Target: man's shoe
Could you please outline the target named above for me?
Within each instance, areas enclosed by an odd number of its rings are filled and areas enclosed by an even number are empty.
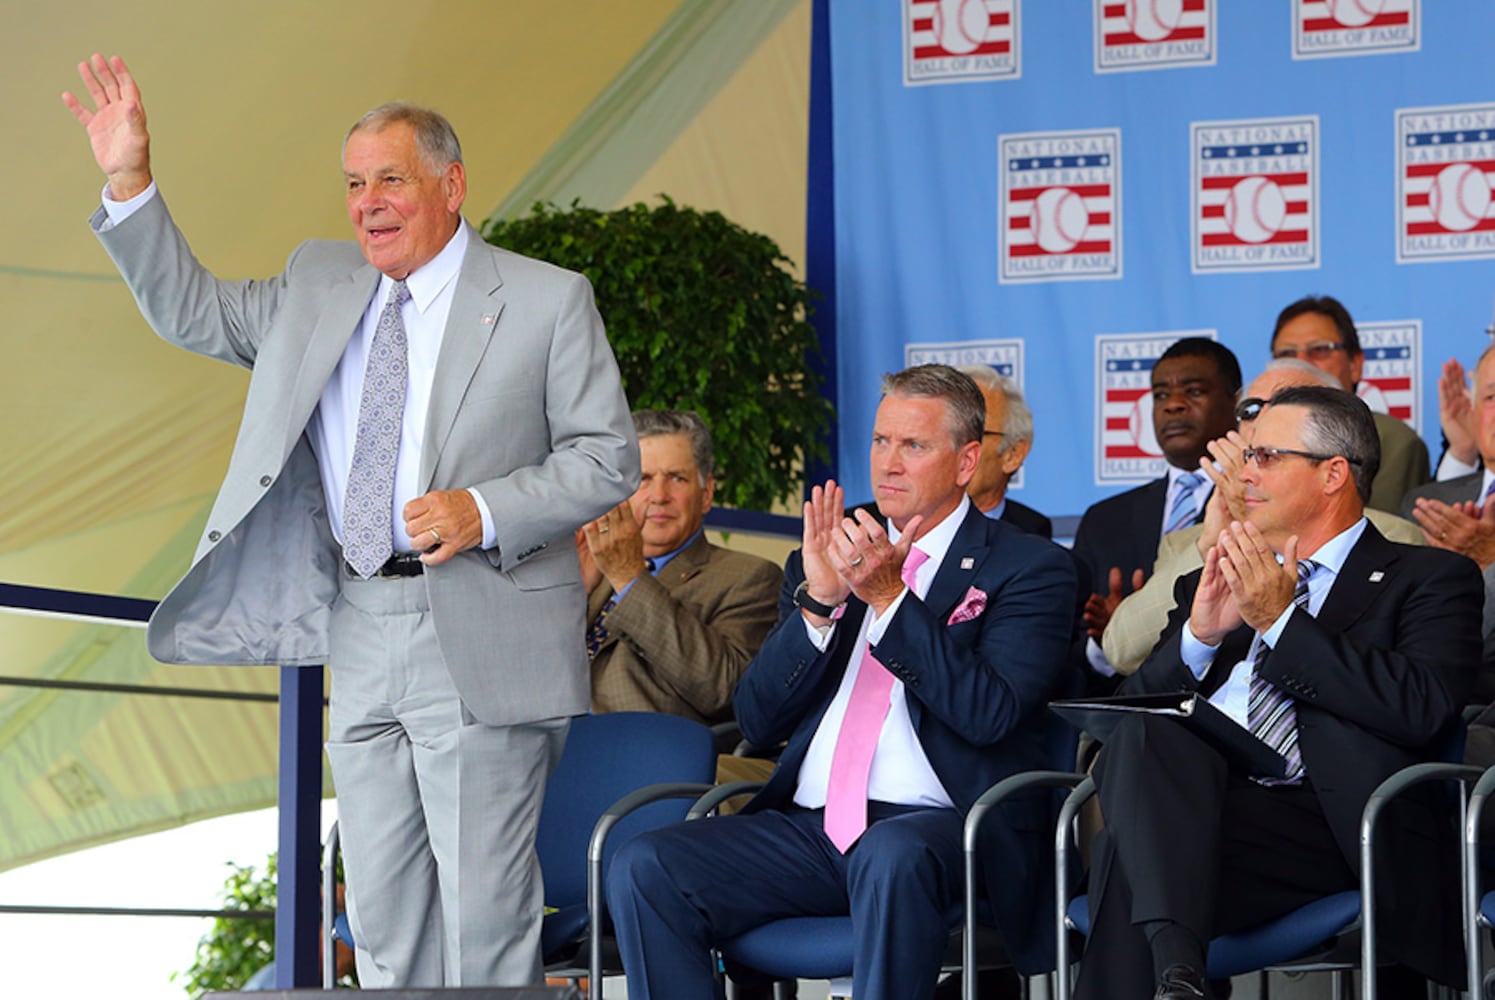
[[[1209,996],[1206,990],[1204,976],[1196,969],[1188,965],[1174,964],[1164,971],[1153,1000],[1203,1000]]]

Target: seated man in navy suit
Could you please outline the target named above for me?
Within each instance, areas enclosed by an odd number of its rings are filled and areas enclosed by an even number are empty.
[[[1388,542],[1362,514],[1380,458],[1376,426],[1364,402],[1340,390],[1310,385],[1279,390],[1254,422],[1241,471],[1247,517],[1220,532],[1201,569],[1179,579],[1168,628],[1150,657],[1121,688],[1123,695],[1197,690],[1286,759],[1282,778],[1250,773],[1172,718],[1136,715],[1119,724],[1100,752],[1093,771],[1107,825],[1092,849],[1091,928],[1077,990],[1080,1000],[1144,997],[1169,999],[1205,997],[1205,949],[1211,937],[1261,924],[1325,895],[1358,887],[1359,817],[1373,789],[1396,770],[1444,754],[1480,659],[1481,578],[1474,562],[1447,551]],[[1381,901],[1383,954],[1424,974],[1452,984],[1462,978],[1455,852],[1422,802],[1395,803],[1384,827]]]
[[[717,989],[710,947],[768,921],[792,916],[852,914],[856,930],[854,992],[859,1000],[916,1000],[932,996],[947,938],[946,912],[961,899],[963,816],[983,790],[1007,775],[1048,765],[1057,751],[1045,703],[1069,686],[1066,667],[1076,576],[1069,556],[1053,544],[980,514],[964,493],[978,461],[985,414],[982,395],[970,378],[946,366],[927,364],[885,378],[870,449],[872,484],[881,519],[862,509],[844,517],[842,489],[833,482],[815,488],[804,510],[803,545],[788,561],[778,623],[739,684],[733,703],[745,737],[759,746],[788,742],[772,778],[741,814],[684,824],[640,836],[621,847],[608,875],[608,897],[632,999],[708,997]],[[987,824],[982,856],[993,859],[992,900],[1008,952],[1021,972],[1051,968],[1053,942],[1038,915],[1045,911],[1048,799],[1012,802]]]

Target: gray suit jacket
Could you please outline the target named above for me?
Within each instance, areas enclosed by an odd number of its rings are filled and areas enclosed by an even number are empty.
[[[475,488],[485,499],[497,530],[496,548],[469,550],[424,574],[441,652],[459,693],[477,719],[496,726],[585,713],[590,705],[583,638],[585,598],[571,538],[575,527],[628,497],[639,481],[637,444],[615,361],[583,276],[488,246],[469,228],[470,241],[456,287],[432,388],[420,476],[422,490]],[[159,194],[113,228],[101,208],[90,221],[153,328],[169,343],[253,369],[243,419],[230,464],[189,572],[161,602],[149,626],[151,655],[171,663],[310,665],[326,662],[331,607],[338,596],[343,559],[329,527],[318,469],[304,429],[377,286],[379,275],[352,242],[310,241],[294,250],[282,275],[263,281],[220,281],[196,261]]]

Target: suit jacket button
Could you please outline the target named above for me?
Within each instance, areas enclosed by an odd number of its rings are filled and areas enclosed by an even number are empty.
[[[273,480],[271,476],[267,475],[261,477],[259,482],[262,487],[269,487]]]
[[[222,536],[220,531],[214,530],[209,532],[208,536],[208,540],[215,543],[220,540]]]

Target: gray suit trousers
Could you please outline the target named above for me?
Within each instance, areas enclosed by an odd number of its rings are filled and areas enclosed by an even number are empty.
[[[332,689],[327,749],[339,795],[339,826],[345,849],[349,913],[362,988],[537,985],[541,980],[540,931],[543,914],[543,886],[534,844],[546,779],[559,759],[570,721],[562,719],[495,727],[477,721],[457,693],[439,650],[423,577],[351,579],[345,575],[330,627]]]

